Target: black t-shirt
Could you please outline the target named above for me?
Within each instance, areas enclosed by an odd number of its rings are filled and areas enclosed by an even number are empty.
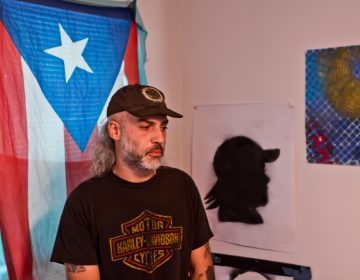
[[[187,279],[189,268],[191,251],[205,244],[212,236],[198,190],[190,176],[180,170],[168,167],[160,167],[153,178],[143,183],[130,183],[109,172],[106,176],[89,179],[81,184],[70,194],[64,208],[51,258],[54,262],[84,265],[99,265],[101,278],[105,280],[110,279]]]

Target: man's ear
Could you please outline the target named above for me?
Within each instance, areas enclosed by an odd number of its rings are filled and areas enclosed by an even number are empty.
[[[121,131],[120,124],[117,122],[113,120],[110,120],[107,127],[109,135],[114,141],[119,140],[121,135]]]

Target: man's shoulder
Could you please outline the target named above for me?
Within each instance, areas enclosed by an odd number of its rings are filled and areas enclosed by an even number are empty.
[[[75,197],[87,195],[93,195],[95,194],[103,188],[105,184],[109,179],[110,178],[109,174],[106,174],[102,176],[96,176],[86,179],[77,186],[71,193],[69,197]]]

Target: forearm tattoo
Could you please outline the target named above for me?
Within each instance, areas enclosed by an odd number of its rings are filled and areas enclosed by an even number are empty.
[[[215,280],[215,276],[214,267],[213,265],[211,266],[209,266],[206,271],[206,274],[207,280]]]
[[[205,272],[206,273],[202,273],[197,276],[196,280],[215,280],[215,276],[214,267],[213,265],[209,266],[208,267]]]
[[[204,257],[205,259],[209,257],[211,257],[211,252],[210,247],[208,242],[206,245],[205,243],[205,248]]]
[[[214,267],[215,266],[211,265],[209,266],[208,266],[205,272],[206,273],[202,273],[198,276],[198,280],[215,280],[215,276]],[[208,242],[206,245],[205,243],[204,259],[211,258],[211,252],[210,247]]]
[[[73,264],[65,263],[65,267],[67,272],[76,273],[85,272],[86,270],[84,265],[77,265]]]

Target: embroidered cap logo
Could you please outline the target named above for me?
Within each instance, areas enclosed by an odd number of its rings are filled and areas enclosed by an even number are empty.
[[[156,102],[160,102],[158,103],[164,102],[164,98],[162,94],[157,89],[149,87],[146,87],[141,90],[143,91],[141,91],[145,98],[151,101]]]

